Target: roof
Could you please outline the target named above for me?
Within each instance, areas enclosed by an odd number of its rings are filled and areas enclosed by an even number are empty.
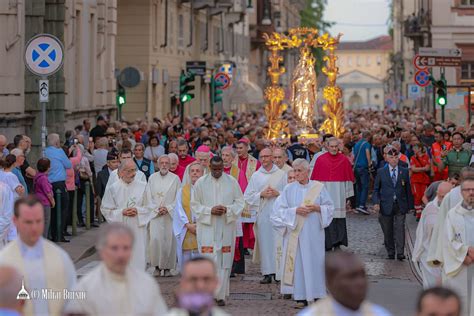
[[[393,42],[391,37],[387,35],[383,35],[366,41],[354,41],[340,42],[337,49],[340,50],[393,50]]]

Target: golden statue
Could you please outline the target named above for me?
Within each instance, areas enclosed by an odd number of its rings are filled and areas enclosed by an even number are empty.
[[[281,137],[289,132],[287,121],[281,119],[281,115],[286,108],[286,104],[282,104],[284,97],[284,91],[279,82],[280,76],[285,73],[285,68],[280,66],[283,59],[279,52],[287,49],[300,48],[300,60],[293,74],[290,100],[295,116],[300,122],[302,129],[312,126],[313,111],[316,100],[317,79],[314,70],[314,59],[310,51],[311,47],[321,48],[327,53],[323,60],[326,64],[322,71],[328,78],[327,85],[323,90],[323,96],[326,101],[322,108],[326,118],[321,127],[322,131],[341,137],[344,132],[344,114],[341,89],[336,84],[338,69],[336,63],[337,59],[335,52],[341,36],[331,37],[327,33],[320,35],[317,29],[302,27],[288,30],[288,35],[275,32],[263,35],[267,48],[270,52],[268,72],[271,83],[265,90],[265,98],[268,102],[265,109],[268,125],[266,130],[267,138],[272,139]]]
[[[290,103],[294,115],[300,127],[304,129],[308,127],[311,128],[314,115],[314,107],[316,103],[317,93],[317,80],[314,65],[315,61],[310,50],[307,46],[303,46],[300,50],[300,59],[293,73],[293,77],[291,83],[291,90]]]

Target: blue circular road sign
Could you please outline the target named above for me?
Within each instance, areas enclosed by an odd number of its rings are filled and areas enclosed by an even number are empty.
[[[64,47],[60,40],[56,37],[50,34],[39,34],[30,39],[26,45],[25,54],[25,64],[30,71],[36,75],[45,77],[53,74],[59,70],[63,64],[64,54]]]

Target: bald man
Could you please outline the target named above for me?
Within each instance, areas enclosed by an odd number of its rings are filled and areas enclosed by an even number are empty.
[[[419,263],[423,279],[423,286],[425,290],[441,283],[441,266],[432,266],[428,264],[427,259],[429,247],[433,231],[437,221],[441,203],[446,195],[450,192],[453,187],[451,183],[447,182],[441,182],[437,190],[437,194],[434,200],[428,203],[422,213],[419,224],[418,223],[416,234],[416,241],[414,246],[412,260]]]
[[[328,291],[332,295],[319,300],[314,304],[302,311],[299,316],[319,315],[330,316],[363,315],[389,316],[390,314],[387,310],[366,300],[368,289],[368,281],[364,265],[356,255],[351,253],[340,251],[326,254],[325,267],[325,272]]]
[[[7,145],[7,138],[5,136],[0,134],[0,158],[6,157],[5,156],[9,153],[6,147]]]
[[[26,301],[17,299],[18,292],[22,287],[22,278],[15,268],[7,266],[2,266],[0,269],[0,315],[5,315],[16,316],[22,315],[23,307]]]
[[[253,256],[254,262],[260,262],[262,274],[264,277],[260,284],[268,284],[272,282],[272,277],[276,280],[276,254],[277,250],[275,240],[277,236],[270,219],[271,214],[275,200],[283,190],[286,184],[286,172],[274,165],[273,160],[272,150],[266,147],[260,151],[259,157],[262,167],[251,176],[250,181],[244,193],[244,199],[251,209],[257,210],[257,219],[254,228],[256,235],[256,241]]]

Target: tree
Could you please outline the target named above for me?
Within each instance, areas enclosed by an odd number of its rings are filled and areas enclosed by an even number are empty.
[[[327,4],[327,0],[305,0],[305,8],[300,11],[301,21],[301,27],[309,27],[318,29],[320,34],[327,32],[330,27],[334,24],[334,22],[324,21],[323,17],[325,8]],[[313,49],[313,54],[316,59],[316,72],[319,74],[324,63],[322,59],[325,55],[324,51],[318,47],[317,49]]]

